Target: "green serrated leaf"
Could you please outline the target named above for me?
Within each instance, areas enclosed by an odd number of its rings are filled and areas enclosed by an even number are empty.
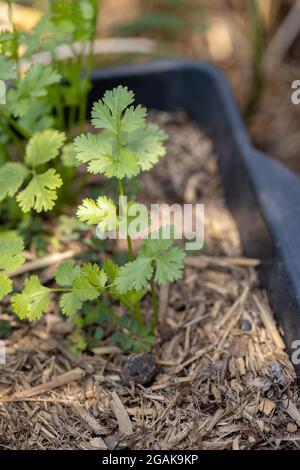
[[[103,136],[98,134],[89,134],[82,134],[74,140],[74,145],[77,158],[79,162],[86,163],[93,161],[101,160],[104,157],[111,156],[113,155],[112,146],[111,142]]]
[[[20,163],[9,162],[0,167],[0,202],[8,196],[14,196],[18,190],[21,186],[24,180],[28,173],[27,169],[24,165]]]
[[[0,236],[0,269],[7,270],[5,271],[10,271],[14,270],[23,264],[25,260],[22,254],[24,247],[22,239],[18,237],[9,238],[4,236]]]
[[[17,200],[23,212],[28,212],[32,209],[39,213],[39,212],[51,210],[54,206],[57,198],[57,194],[56,189],[62,186],[62,181],[59,175],[55,171],[54,169],[50,169],[44,173],[39,175],[35,174],[26,188],[17,195]]]
[[[129,149],[133,151],[137,157],[142,170],[144,171],[149,170],[159,161],[160,157],[164,156],[166,152],[166,149],[163,143],[167,138],[166,133],[155,124],[150,124],[145,127],[129,134],[127,138],[128,140],[128,145]]]
[[[120,85],[112,90],[109,90],[105,92],[103,99],[94,104],[92,111],[92,123],[95,128],[109,129],[115,133],[119,131],[120,122],[122,113],[129,105],[133,103],[134,99],[134,93],[127,88]]]
[[[173,238],[174,227],[163,227],[157,232],[151,235],[159,239],[153,239],[145,240],[144,244],[139,251],[137,259],[120,268],[114,283],[114,286],[119,293],[122,294],[135,289],[139,291],[146,287],[155,269],[155,276],[154,280],[160,284],[164,284],[178,279],[182,277],[183,267],[183,262],[185,254],[181,248],[172,246],[173,242]]]
[[[0,273],[0,301],[8,294],[12,291],[13,286],[12,282],[9,278],[5,273]]]
[[[14,37],[13,33],[8,30],[2,30],[0,34],[0,44],[7,43],[5,42],[10,42]]]
[[[52,85],[59,82],[61,80],[61,76],[53,69],[51,65],[47,66],[40,64],[33,64],[27,71],[23,79],[19,82],[18,93],[21,95],[25,95],[33,97],[38,97],[45,96],[47,92],[46,90],[48,86]]]
[[[64,165],[64,166],[72,168],[78,167],[79,163],[77,159],[76,158],[76,154],[75,147],[73,143],[69,143],[63,146],[61,158]]]
[[[109,281],[112,282],[114,281],[118,273],[119,268],[117,264],[112,261],[112,260],[108,258],[104,260],[103,266],[106,273]]]
[[[58,285],[64,287],[68,286],[72,286],[74,279],[80,276],[81,272],[81,268],[79,266],[75,265],[74,261],[70,260],[68,260],[59,265],[55,273],[55,279]]]
[[[154,269],[152,265],[152,261],[150,258],[140,257],[134,261],[130,262],[119,268],[119,272],[114,284],[118,292],[122,294],[132,290],[141,290],[146,286],[152,275]]]
[[[13,295],[11,301],[12,299],[12,308],[15,314],[21,319],[27,319],[31,321],[37,320],[41,318],[42,314],[47,312],[49,307],[49,297],[50,289],[47,288],[41,285],[38,276],[34,275],[28,278],[25,282],[24,287],[22,293]]]
[[[37,99],[31,99],[30,106],[30,112],[25,113],[19,120],[19,125],[30,135],[34,135],[39,132],[50,128],[53,126],[54,120],[53,109],[52,111],[51,103],[45,100]]]
[[[65,34],[61,31],[59,31],[55,24],[51,20],[48,15],[42,17],[38,22],[34,28],[32,35],[26,37],[26,44],[27,48],[26,53],[27,57],[33,54],[38,51],[42,51],[53,52],[57,46],[65,41]]]
[[[163,252],[170,248],[173,244],[174,234],[174,226],[164,226],[159,231],[151,233],[151,238],[143,240],[145,241],[139,252],[139,255],[152,258],[159,257],[161,254]]]
[[[133,343],[133,351],[138,354],[139,354],[144,351],[143,345],[142,341],[138,340],[135,340]]]
[[[62,311],[65,315],[70,317],[76,314],[76,312],[82,308],[82,302],[78,297],[76,293],[77,292],[69,292],[71,293],[66,293],[61,296],[60,303],[60,307]]]
[[[155,281],[159,284],[165,284],[169,282],[173,282],[181,278],[184,266],[183,262],[185,257],[185,252],[181,248],[173,246],[166,252],[162,255],[156,258],[156,266]]]
[[[62,146],[66,138],[65,133],[52,129],[48,129],[38,133],[31,138],[26,148],[25,160],[27,164],[34,168],[47,162],[57,157]]]
[[[118,160],[113,156],[108,156],[104,157],[100,160],[94,160],[89,163],[88,167],[88,171],[93,174],[101,173],[110,178],[115,177],[119,179],[130,178],[139,174],[140,172],[140,167],[137,158],[134,153],[126,149],[122,149]]]
[[[101,196],[95,201],[91,199],[84,199],[81,206],[79,206],[77,213],[77,217],[81,222],[85,222],[90,225],[94,224],[98,225],[100,229],[104,232],[114,230],[117,228],[118,221],[117,212],[117,208],[113,201],[105,196]]]
[[[152,326],[150,323],[149,325],[145,325],[140,328],[139,333],[140,336],[146,338],[144,337],[148,337],[152,331]]]
[[[85,263],[82,268],[82,272],[83,274],[89,282],[91,284],[101,290],[105,289],[105,285],[107,280],[107,276],[105,272],[98,265],[90,263]]]
[[[99,293],[97,288],[91,284],[89,280],[88,280],[84,274],[73,280],[73,291],[76,295],[82,302],[95,300],[98,297]]]
[[[88,164],[87,170],[93,174],[103,174],[109,178],[114,177],[120,178],[136,176],[140,171],[140,167],[136,155],[128,149],[121,149],[118,159],[113,153],[112,144],[108,139],[101,135],[89,134],[85,135],[83,134],[76,138],[74,142],[77,158],[80,161]]]
[[[124,116],[121,121],[121,130],[124,132],[129,133],[137,130],[144,126],[146,114],[147,114],[146,109],[144,108],[140,105],[138,105],[135,109],[133,106],[125,110]]]
[[[7,93],[7,104],[9,112],[16,117],[23,117],[26,113],[30,112],[30,105],[33,99],[43,97],[47,95],[47,88],[52,85],[60,81],[61,77],[51,66],[47,66],[40,64],[33,64],[27,71],[24,77],[18,81],[16,88],[9,89]]]
[[[131,348],[133,343],[133,339],[128,335],[124,334],[122,335],[121,335],[119,339],[119,343],[121,347],[124,351],[129,351]]]
[[[15,63],[11,60],[2,55],[0,55],[0,80],[9,80],[14,79],[17,77],[17,73],[15,67]]]

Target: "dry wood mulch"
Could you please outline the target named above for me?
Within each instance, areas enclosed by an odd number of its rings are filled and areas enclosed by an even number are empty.
[[[298,449],[300,442],[300,405],[293,368],[284,350],[284,344],[271,312],[265,293],[259,286],[256,270],[259,261],[242,258],[237,230],[225,205],[211,141],[183,116],[154,113],[153,118],[164,126],[169,133],[168,154],[152,173],[142,178],[142,196],[147,201],[206,202],[206,242],[203,254],[188,257],[183,281],[160,289],[160,323],[153,353],[160,367],[160,372],[150,386],[123,384],[120,374],[126,355],[106,340],[92,351],[76,359],[68,350],[67,337],[73,326],[61,317],[55,308],[38,323],[30,325],[14,321],[14,333],[6,340],[7,364],[0,366],[0,449],[118,449],[126,447],[133,449]],[[1,318],[12,318],[4,303]]]

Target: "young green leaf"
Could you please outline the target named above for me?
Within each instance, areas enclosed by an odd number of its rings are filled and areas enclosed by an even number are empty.
[[[170,227],[163,227],[156,233],[151,236],[158,239],[149,239],[145,240],[143,245],[139,251],[137,259],[120,268],[117,276],[115,280],[114,285],[119,293],[123,294],[133,289],[140,290],[145,287],[155,271],[155,282],[162,284],[174,281],[182,277],[183,267],[183,262],[185,255],[184,251],[178,247],[172,247],[173,241],[173,229]],[[169,238],[162,238],[169,233]]]
[[[11,60],[7,58],[3,55],[0,55],[0,80],[9,80],[14,79],[18,76],[17,75],[15,68],[15,63]]]
[[[47,130],[40,132],[31,138],[26,148],[25,161],[26,163],[34,168],[47,162],[57,157],[59,152],[62,147],[66,137],[65,133],[52,129],[47,129]]]
[[[18,89],[19,94],[24,95],[35,97],[41,97],[46,95],[47,91],[47,87],[59,82],[61,80],[61,76],[53,69],[51,65],[47,66],[40,64],[33,64],[27,71],[24,77],[20,82]]]
[[[91,283],[87,277],[83,274],[82,275],[75,279],[74,278],[73,285],[73,291],[76,295],[82,302],[95,300],[98,297],[99,293],[97,288],[93,285]]]
[[[61,296],[60,303],[60,307],[63,313],[67,316],[71,317],[75,315],[77,311],[81,309],[83,304],[83,303],[78,297],[76,293],[77,292],[69,292],[71,293],[66,293]]]
[[[26,188],[18,194],[17,199],[23,212],[28,212],[32,209],[39,213],[39,212],[51,210],[54,206],[57,198],[57,193],[55,190],[61,187],[62,183],[60,176],[56,173],[54,169],[50,169],[42,174],[35,174]]]
[[[166,151],[164,144],[163,144],[167,137],[166,133],[162,130],[155,124],[150,124],[132,133],[127,135],[128,148],[134,152],[137,157],[142,170],[150,170],[159,160],[159,158],[165,155]]]
[[[185,256],[184,252],[180,247],[174,246],[160,256],[156,257],[156,266],[155,281],[159,284],[165,284],[169,282],[173,282],[181,278],[183,273],[183,263]]]
[[[140,171],[140,167],[137,158],[133,152],[122,148],[118,159],[113,153],[112,143],[103,136],[94,134],[83,134],[76,138],[74,142],[77,158],[80,162],[89,163],[87,169],[91,174],[103,174],[109,178],[114,177],[120,178],[136,176]]]
[[[61,77],[57,72],[53,70],[51,66],[47,66],[40,64],[33,64],[27,71],[24,77],[18,81],[16,88],[10,88],[7,93],[7,104],[9,113],[16,117],[22,117],[29,111],[30,105],[33,99],[46,96],[48,87],[60,81]]]
[[[27,49],[25,55],[30,56],[39,51],[54,52],[55,48],[59,45],[65,42],[65,33],[59,30],[53,22],[49,16],[45,16],[43,15],[34,28],[32,34],[25,37],[25,41]]]
[[[104,232],[114,230],[117,228],[118,219],[117,214],[117,208],[113,201],[105,196],[101,196],[95,201],[91,199],[84,199],[81,206],[79,206],[77,213],[77,217],[81,222],[85,222],[90,225],[95,224],[95,225],[99,224],[99,228]]]
[[[145,122],[146,113],[146,109],[144,108],[140,105],[139,105],[135,108],[132,106],[125,111],[124,116],[121,121],[121,125],[120,127],[121,131],[128,133],[130,133],[139,129],[143,127]]]
[[[42,99],[33,99],[30,103],[30,112],[28,112],[19,118],[18,124],[26,131],[28,135],[34,135],[42,131],[53,127],[54,121],[54,116],[53,111],[50,100]]]
[[[90,263],[85,263],[82,268],[82,273],[86,278],[89,282],[90,284],[94,286],[100,291],[104,290],[106,282],[107,282],[107,276],[106,274],[98,265]]]
[[[86,42],[93,38],[95,26],[95,16],[97,12],[97,2],[94,0],[70,0],[66,1],[58,0],[51,0],[51,15],[50,17],[52,22],[57,28],[58,33],[64,33],[64,41],[68,43],[73,43],[76,41]]]
[[[113,156],[107,156],[102,159],[97,161],[95,160],[91,161],[88,167],[88,171],[93,174],[102,173],[109,178],[115,177],[119,179],[130,178],[139,174],[140,172],[140,167],[137,158],[134,153],[126,149],[122,149],[118,160]]]
[[[64,166],[72,168],[80,166],[79,165],[79,163],[77,159],[76,160],[76,155],[75,148],[73,143],[69,143],[63,146],[61,158]]]
[[[74,144],[76,155],[76,157],[80,163],[88,163],[92,161],[101,161],[104,157],[113,156],[112,143],[101,135],[99,134],[82,134],[75,139]]]
[[[113,262],[110,258],[108,258],[104,260],[103,267],[105,272],[106,272],[108,279],[110,282],[114,282],[115,279],[118,273],[119,268],[117,264]]]
[[[8,196],[14,196],[21,186],[24,180],[28,173],[27,169],[24,164],[12,162],[9,162],[4,164],[4,165],[0,167],[0,202]]]
[[[0,301],[8,294],[12,291],[13,286],[12,282],[9,278],[5,273],[0,273]]]
[[[98,265],[90,263],[85,263],[82,267],[76,266],[73,261],[69,260],[61,264],[57,269],[55,275],[56,282],[61,286],[66,287],[70,287],[71,291],[63,294],[60,300],[60,306],[64,314],[68,316],[73,316],[82,306],[83,302],[88,301],[95,300],[105,288],[107,277],[105,273]]]
[[[139,257],[134,261],[126,264],[120,268],[118,275],[115,280],[114,284],[117,290],[121,294],[123,294],[134,289],[139,291],[146,287],[153,273],[154,268],[153,267],[151,258]]]
[[[38,276],[34,275],[28,278],[25,282],[24,287],[22,293],[13,295],[11,301],[12,299],[12,308],[15,314],[21,319],[27,319],[31,321],[37,320],[41,318],[42,314],[47,312],[49,307],[49,297],[50,289],[47,288],[41,285]]]
[[[95,128],[106,129],[113,131],[116,135],[119,132],[121,123],[121,117],[123,112],[129,105],[133,103],[134,99],[134,93],[127,88],[120,85],[112,90],[106,91],[102,100],[100,100],[93,105],[92,114],[92,123]]]
[[[1,248],[0,253],[0,269],[8,271],[13,271],[24,263],[24,258],[22,254],[24,247],[22,239],[18,237],[13,237],[0,236],[0,244]]]
[[[55,279],[58,285],[63,287],[72,286],[74,279],[80,276],[81,272],[81,268],[75,264],[71,259],[60,264],[56,270],[55,275]]]
[[[169,226],[162,227],[159,231],[151,233],[151,238],[145,239],[143,244],[139,251],[139,255],[146,257],[153,258],[159,257],[163,252],[167,250],[173,245],[174,235],[174,226]]]

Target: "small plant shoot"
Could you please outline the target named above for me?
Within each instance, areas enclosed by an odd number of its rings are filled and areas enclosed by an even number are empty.
[[[127,227],[135,220],[130,214],[130,208],[138,201],[126,199],[126,184],[143,171],[149,171],[165,153],[164,141],[168,137],[156,124],[146,123],[147,110],[140,105],[134,106],[134,93],[121,85],[103,94],[103,98],[93,104],[91,121],[96,133],[81,133],[74,141],[73,148],[78,164],[84,164],[88,173],[104,176],[117,182],[118,191],[114,198],[100,195],[97,199],[84,198],[78,208],[77,215],[80,222],[96,227],[104,235],[117,230],[125,231],[127,243],[127,262],[121,266],[112,259],[106,258],[103,264],[87,262],[80,265],[71,260],[63,262],[55,271],[55,287],[43,286],[37,275],[31,275],[25,281],[22,291],[12,295],[12,309],[19,318],[34,321],[40,319],[49,309],[51,295],[58,299],[61,312],[75,322],[78,334],[83,325],[89,324],[85,314],[86,305],[101,305],[109,299],[105,317],[100,325],[109,323],[115,331],[111,338],[126,350],[143,351],[150,349],[154,340],[153,333],[158,323],[158,307],[157,286],[176,281],[182,277],[185,252],[179,247],[174,245],[173,227],[161,227],[155,231],[151,229],[149,216],[144,217],[144,222],[140,225],[141,233],[147,232],[136,255],[133,249],[133,243]],[[38,212],[52,210],[56,196],[56,190],[61,186],[61,178],[53,168],[42,172],[43,165],[57,158],[63,148],[66,138],[65,134],[56,130],[49,129],[40,132],[30,139],[25,150],[24,163],[7,163],[2,168],[2,197],[17,195],[17,201],[24,212],[34,210]],[[148,294],[152,300],[152,316],[144,314],[142,301]],[[14,174],[14,179],[4,178],[11,173],[8,165],[16,165],[17,170]],[[118,304],[122,305],[125,313],[122,317],[113,308]],[[102,315],[100,307],[97,315],[93,314],[93,322],[97,323]],[[4,293],[12,288],[7,278]]]

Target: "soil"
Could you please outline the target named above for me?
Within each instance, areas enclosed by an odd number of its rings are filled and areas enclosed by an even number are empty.
[[[183,281],[160,288],[159,297],[160,320],[151,363],[152,382],[143,384],[125,381],[122,372],[129,356],[105,339],[91,351],[75,358],[70,352],[68,338],[73,326],[60,316],[54,301],[49,313],[39,322],[32,324],[16,321],[11,315],[7,305],[3,301],[0,319],[12,321],[13,333],[6,340],[7,363],[0,366],[0,449],[7,449],[298,449],[300,438],[300,405],[293,368],[285,351],[280,332],[273,317],[265,292],[260,286],[256,270],[260,260],[243,258],[238,231],[225,203],[216,158],[210,138],[181,114],[152,113],[151,119],[161,124],[170,135],[167,154],[154,170],[142,176],[140,185],[141,199],[147,202],[203,202],[205,206],[205,247],[202,253],[187,257]],[[52,282],[54,265],[49,260],[41,266],[40,273],[45,282]],[[66,239],[60,250],[84,251],[82,241]],[[27,258],[34,262],[34,254],[27,253]],[[144,307],[146,315],[149,303],[146,298]],[[33,265],[27,264],[27,272]]]

